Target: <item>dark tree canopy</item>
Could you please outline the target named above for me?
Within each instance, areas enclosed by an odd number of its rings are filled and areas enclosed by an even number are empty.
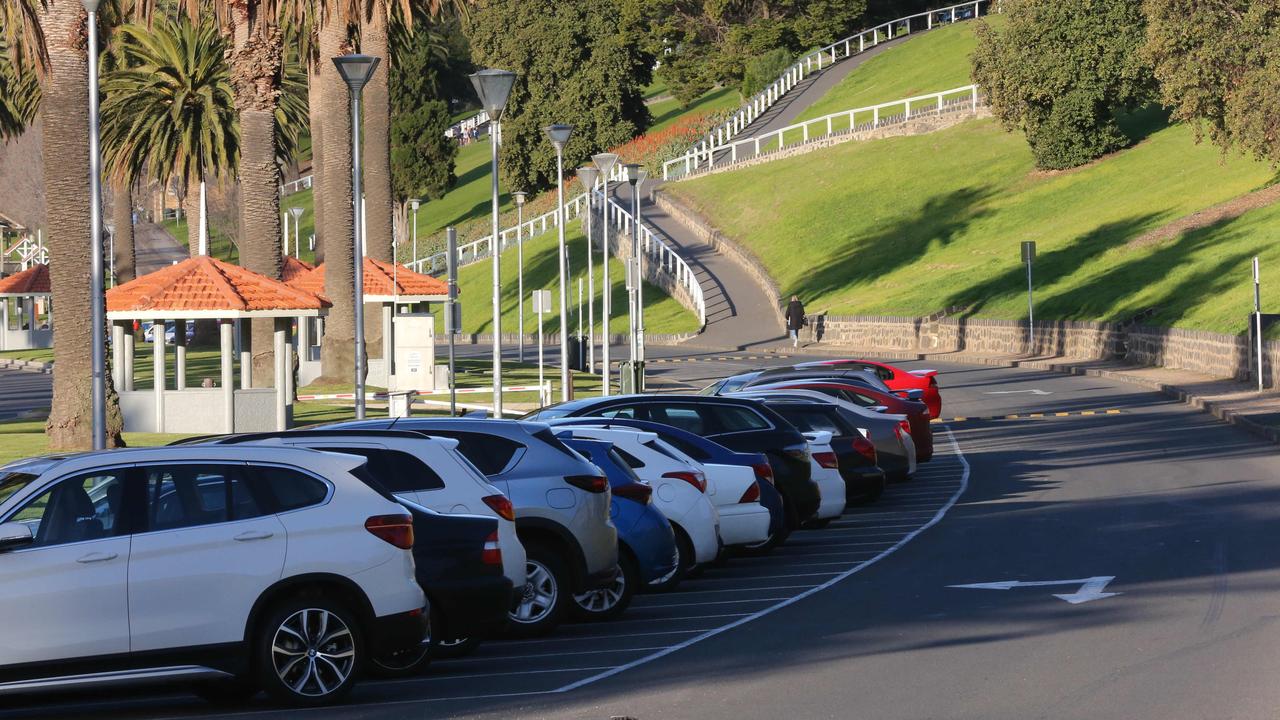
[[[1144,53],[1154,67],[1154,74],[1160,84],[1160,100],[1173,111],[1174,118],[1196,124],[1201,132],[1207,127],[1209,139],[1224,149],[1235,148],[1274,163],[1280,163],[1280,3],[1275,0],[1147,0],[1145,8],[1148,19],[1147,42]]]
[[[978,47],[974,55],[974,80],[988,96],[995,114],[1009,130],[1023,130],[1039,167],[1049,170],[1074,167],[1121,148],[1129,142],[1116,123],[1116,111],[1134,108],[1152,97],[1154,81],[1141,51],[1145,25],[1139,0],[1004,0],[1005,29],[999,32],[983,21],[977,28]]]
[[[456,182],[455,169],[456,143],[443,135],[450,123],[449,105],[440,98],[440,66],[448,61],[449,55],[440,35],[425,23],[419,23],[413,33],[399,32],[392,35],[392,51],[396,60],[390,73],[391,117],[390,137],[391,147],[392,193],[398,203],[411,198],[434,199],[443,196]]]
[[[639,34],[629,27],[632,17],[619,0],[577,0],[570,2],[543,0],[490,0],[474,12],[467,29],[476,64],[514,71],[518,76],[502,119],[501,159],[504,182],[509,189],[535,190],[553,185],[556,177],[556,155],[542,128],[557,122],[576,126],[565,152],[566,177],[596,153],[626,142],[648,126],[651,118],[643,100],[643,88],[650,82],[652,58],[641,49]]]

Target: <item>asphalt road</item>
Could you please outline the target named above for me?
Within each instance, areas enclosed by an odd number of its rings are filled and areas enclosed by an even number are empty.
[[[0,369],[0,421],[20,417],[26,412],[34,409],[50,407],[52,392],[51,376],[46,374],[14,370]]]
[[[1273,447],[1151,392],[1100,380],[1033,371],[949,365],[941,368],[945,418],[966,417],[936,426],[945,452],[910,483],[893,486],[880,504],[848,514],[835,529],[802,533],[770,559],[736,561],[710,570],[676,594],[643,597],[621,623],[572,626],[545,642],[489,643],[471,660],[438,664],[425,679],[363,685],[346,706],[308,715],[339,718],[780,718],[1274,718],[1280,710],[1277,604],[1280,483]],[[215,708],[166,692],[119,699],[76,697],[27,703],[12,716],[177,717],[213,715]],[[660,362],[668,379],[696,384],[762,360]],[[234,710],[229,717],[289,717],[260,702]],[[958,584],[1070,581],[1074,583],[1001,589],[957,588]],[[1105,586],[1094,600],[1073,605],[1055,594],[1078,600],[1092,578]],[[1061,411],[1068,417],[1027,418]]]

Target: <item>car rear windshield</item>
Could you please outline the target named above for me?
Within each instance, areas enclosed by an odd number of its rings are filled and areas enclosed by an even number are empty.
[[[421,431],[428,435],[458,439],[458,451],[464,456],[478,469],[487,476],[498,475],[507,469],[516,453],[525,448],[520,443],[501,436],[469,431],[437,430],[435,428]]]
[[[368,472],[392,493],[442,489],[444,485],[442,478],[430,467],[414,456],[406,452],[382,448],[360,447],[325,447],[326,450],[350,454],[366,458]]]
[[[584,458],[554,435],[550,428],[544,428],[531,434],[535,438],[544,442],[572,459],[580,461]]]
[[[674,446],[682,452],[694,459],[703,462],[710,460],[712,455],[703,448],[685,439],[671,435],[664,435],[662,439],[669,444]]]
[[[779,405],[773,408],[798,429],[803,432],[809,432],[828,431],[837,437],[846,434],[838,422],[820,408],[790,407]]]

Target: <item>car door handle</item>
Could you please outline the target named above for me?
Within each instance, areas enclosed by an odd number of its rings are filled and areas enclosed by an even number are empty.
[[[118,553],[110,553],[94,552],[76,559],[78,563],[92,563],[109,561],[118,557]]]
[[[243,542],[248,541],[267,539],[272,537],[274,533],[263,531],[247,531],[233,537],[234,540]]]

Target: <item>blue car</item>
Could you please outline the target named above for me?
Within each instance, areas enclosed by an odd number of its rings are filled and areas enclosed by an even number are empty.
[[[755,471],[760,492],[760,504],[769,510],[771,519],[768,539],[758,546],[744,548],[749,552],[768,552],[782,543],[789,534],[786,524],[782,496],[773,483],[772,469],[764,453],[742,453],[731,450],[715,442],[680,428],[650,421],[621,418],[589,418],[569,417],[552,419],[546,422],[552,426],[575,425],[586,425],[602,427],[627,427],[657,434],[662,440],[671,444],[700,463],[749,466]]]
[[[616,452],[612,443],[606,441],[577,439],[566,434],[559,437],[565,444],[591,461],[604,472],[608,479],[611,491],[610,519],[617,529],[620,571],[613,586],[576,595],[572,609],[581,619],[596,620],[610,619],[622,613],[636,591],[642,587],[667,581],[677,573],[677,552],[674,532],[668,520],[651,502],[652,487],[640,480]]]

